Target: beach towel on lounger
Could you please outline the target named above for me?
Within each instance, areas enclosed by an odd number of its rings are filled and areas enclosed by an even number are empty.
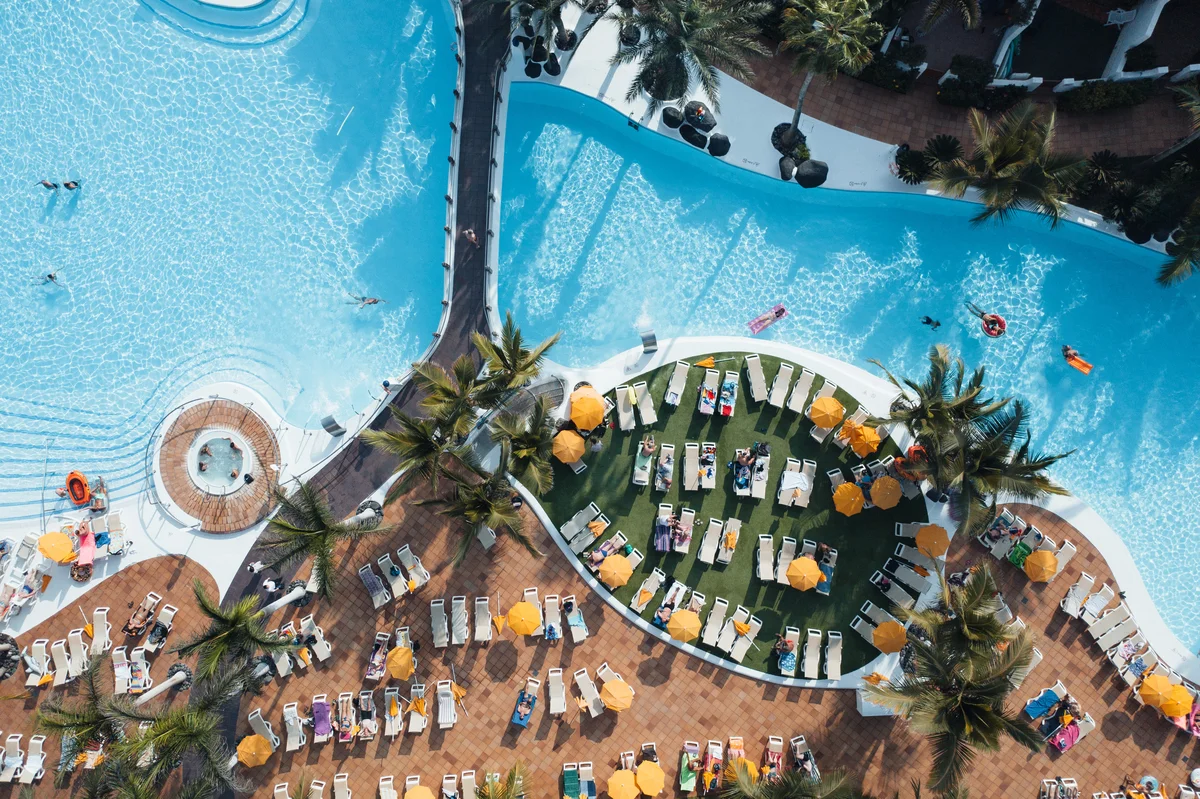
[[[1026,711],[1030,718],[1035,719],[1039,718],[1048,712],[1058,703],[1059,699],[1058,695],[1051,689],[1045,689],[1041,694],[1029,703],[1026,707]]]
[[[1050,739],[1051,744],[1055,746],[1059,752],[1067,752],[1080,739],[1080,730],[1077,722],[1073,720],[1071,722],[1058,730]]]
[[[312,707],[314,732],[319,736],[327,736],[331,734],[332,730],[330,719],[330,706],[328,702],[315,702]]]
[[[672,545],[671,526],[666,519],[660,517],[655,520],[653,543],[656,552],[667,552],[671,551]]]

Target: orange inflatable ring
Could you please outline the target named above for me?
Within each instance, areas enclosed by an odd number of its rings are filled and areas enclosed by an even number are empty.
[[[83,473],[76,471],[71,471],[66,478],[66,487],[70,498],[73,503],[78,506],[88,504],[91,498],[91,492],[86,478]]]
[[[1001,316],[997,314],[986,314],[981,317],[981,324],[983,331],[988,337],[995,338],[1001,337],[1005,334],[1007,325],[1006,320]]]

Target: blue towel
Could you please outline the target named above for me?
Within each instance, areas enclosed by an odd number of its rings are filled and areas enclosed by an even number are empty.
[[[820,582],[816,586],[816,591],[820,594],[827,596],[830,595],[832,578],[834,571],[834,567],[822,562],[818,567],[826,579]]]
[[[797,660],[796,655],[794,651],[785,651],[780,654],[779,661],[779,667],[781,672],[788,673],[794,672]]]
[[[1057,694],[1051,689],[1045,689],[1040,695],[1029,702],[1026,706],[1026,712],[1032,720],[1039,718],[1047,713],[1056,705],[1059,700]]]

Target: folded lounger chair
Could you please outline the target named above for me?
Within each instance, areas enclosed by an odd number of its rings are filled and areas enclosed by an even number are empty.
[[[449,643],[449,630],[447,617],[445,611],[445,600],[440,598],[430,602],[433,643],[435,648],[446,648]]]
[[[702,632],[701,643],[710,647],[716,645],[725,622],[726,614],[728,610],[728,601],[717,596],[708,615]]]
[[[451,644],[457,646],[465,645],[469,640],[469,622],[466,596],[456,596],[452,598],[451,615]]]
[[[722,538],[721,532],[724,525],[720,519],[710,518],[706,532],[701,542],[698,557],[699,561],[710,565],[714,563],[716,554]]]
[[[637,402],[637,410],[642,422],[643,426],[647,426],[655,424],[658,420],[653,400],[649,392],[646,381],[642,381],[633,385]]]
[[[628,431],[634,429],[636,422],[634,413],[633,400],[631,396],[631,388],[627,385],[620,385],[615,388],[615,400],[618,416],[618,420],[619,426],[622,431]]]
[[[822,630],[809,628],[807,632],[803,655],[803,678],[808,679],[817,679],[819,675],[820,647],[822,636]]]
[[[802,369],[801,376],[793,386],[786,408],[794,413],[802,413],[807,406],[810,391],[815,379],[815,374],[807,369]]]
[[[487,643],[491,641],[493,636],[493,629],[491,621],[490,598],[485,596],[475,598],[475,611],[474,642],[479,643]]]
[[[684,490],[691,491],[700,490],[700,444],[688,441],[685,445],[685,459],[683,476],[684,480]]]
[[[826,678],[832,680],[841,680],[842,634],[838,631],[828,631],[827,636],[827,643],[825,653],[826,665],[825,663]]]
[[[771,385],[767,399],[768,403],[772,406],[778,408],[782,408],[784,404],[787,394],[794,368],[791,364],[781,362],[780,367]]]
[[[746,355],[744,361],[750,388],[750,397],[753,402],[759,403],[764,401],[767,397],[767,388],[760,356],[756,354]]]
[[[553,668],[548,671],[547,681],[549,701],[549,713],[553,716],[562,716],[566,710],[566,694],[562,668]]]
[[[665,393],[664,402],[669,405],[674,406],[678,406],[686,387],[686,383],[689,364],[684,361],[677,361],[674,367],[671,379]]]

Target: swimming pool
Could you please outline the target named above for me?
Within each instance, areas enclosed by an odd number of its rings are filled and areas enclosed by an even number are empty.
[[[1164,291],[1152,282],[1159,255],[1069,223],[1054,231],[1026,214],[1001,227],[971,227],[973,208],[967,203],[920,196],[802,189],[732,167],[650,131],[638,131],[600,102],[556,87],[518,82],[508,100],[499,275],[500,307],[512,309],[527,336],[535,340],[561,329],[565,334],[552,356],[565,364],[585,367],[637,344],[636,328],[651,326],[659,336],[747,334],[746,321],[782,301],[791,315],[762,334],[873,369],[866,359],[878,359],[900,374],[923,375],[930,344],[944,342],[971,365],[985,363],[993,391],[1027,399],[1034,413],[1035,444],[1051,451],[1079,450],[1051,474],[1091,505],[1124,537],[1167,624],[1193,649],[1200,641],[1200,588],[1191,571],[1200,561],[1200,443],[1200,360],[1195,351],[1199,282]],[[1008,318],[1008,336],[988,340],[962,306],[967,299]],[[1068,342],[1097,366],[1087,378],[1066,365],[1058,350]],[[935,334],[918,322],[926,313],[943,323]]]
[[[93,0],[84,4],[29,0],[0,14],[0,99],[6,110],[0,125],[0,330],[0,520],[35,513],[46,463],[51,485],[73,468],[105,477],[115,497],[139,490],[147,436],[184,391],[226,379],[258,389],[291,423],[313,426],[328,412],[341,420],[369,405],[383,378],[403,370],[428,346],[441,314],[445,201],[456,63],[452,10],[446,0],[273,0],[260,6],[235,43],[230,24],[195,19],[159,0]],[[79,191],[46,191],[36,181],[80,181]],[[386,302],[359,309],[350,295],[378,297]],[[38,279],[55,270],[61,287]],[[193,0],[171,0],[199,14]]]

